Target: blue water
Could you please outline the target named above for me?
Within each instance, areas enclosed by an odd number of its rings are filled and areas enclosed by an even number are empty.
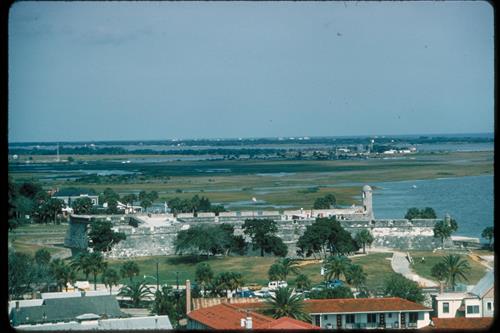
[[[475,237],[480,237],[482,230],[488,226],[493,226],[493,209],[494,205],[493,186],[493,175],[433,179],[431,180],[418,180],[371,183],[370,185],[377,187],[373,193],[373,204],[376,218],[403,218],[409,208],[414,207],[420,208],[433,207],[439,217],[443,217],[448,212],[457,222],[459,227],[455,235]]]

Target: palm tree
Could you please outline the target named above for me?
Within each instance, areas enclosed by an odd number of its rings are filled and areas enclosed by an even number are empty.
[[[292,273],[296,275],[300,273],[298,266],[299,267],[297,260],[289,258],[284,258],[279,261],[279,262],[282,267],[283,280],[287,281],[287,276]]]
[[[449,238],[453,232],[455,232],[458,228],[458,226],[455,220],[451,218],[447,215],[443,221],[440,221],[436,223],[434,229],[433,228],[434,236],[434,237],[442,239],[441,240],[442,244],[442,248],[444,248],[444,243],[445,239]]]
[[[346,278],[346,282],[353,286],[359,291],[365,284],[367,279],[367,275],[363,270],[363,269],[360,265],[354,264],[349,267],[349,268],[346,273],[347,273]]]
[[[121,296],[130,297],[133,307],[139,307],[143,298],[152,295],[150,288],[146,284],[144,280],[140,281],[135,281],[122,287],[117,295]]]
[[[355,239],[355,240],[357,244],[362,246],[363,248],[363,252],[365,255],[366,251],[366,244],[370,245],[374,240],[374,239],[369,230],[365,229],[362,230],[356,234]]]
[[[90,254],[88,253],[81,253],[75,257],[71,260],[70,266],[76,270],[77,271],[82,271],[85,275],[85,279],[88,280],[88,278],[91,272],[92,272],[91,267],[92,264],[90,260]]]
[[[324,266],[326,271],[325,278],[331,281],[332,277],[339,280],[342,275],[345,277],[351,265],[351,260],[344,256],[334,255],[336,256],[331,256],[327,258]]]
[[[229,291],[236,290],[243,284],[242,277],[241,273],[229,272],[222,272],[217,275],[212,284],[212,288],[214,293],[220,294],[221,291],[225,291],[226,295],[227,295]]]
[[[466,274],[471,270],[471,268],[467,261],[462,259],[459,255],[449,255],[443,258],[443,262],[446,274],[446,280],[449,285],[454,289],[456,285],[456,281],[462,279],[468,281]]]
[[[206,286],[210,284],[214,276],[213,272],[210,265],[207,263],[200,263],[196,266],[195,277],[195,281],[200,285],[201,285],[203,292],[203,297],[207,296],[206,295],[205,290],[206,290]]]
[[[129,278],[130,282],[132,282],[132,278],[139,275],[140,271],[138,264],[132,261],[126,261],[122,266],[120,269],[120,273],[123,278]]]
[[[274,281],[283,280],[283,266],[279,263],[273,263],[270,267],[268,271],[268,276],[270,281]]]
[[[94,290],[96,290],[97,280],[97,275],[102,272],[107,268],[107,264],[104,260],[102,254],[99,252],[92,252],[89,256],[88,261],[89,259],[89,267],[90,271],[93,275],[94,283]]]
[[[271,296],[270,300],[266,301],[269,307],[269,310],[272,314],[273,318],[289,317],[308,322],[310,322],[310,317],[304,310],[304,301],[302,295],[293,295],[293,289],[286,287],[282,287],[277,289],[274,296]]]
[[[118,285],[120,278],[118,272],[115,270],[110,268],[106,268],[102,275],[102,281],[106,287],[109,287],[110,291],[110,296],[112,293],[112,286],[114,285]]]
[[[443,283],[447,278],[446,267],[444,263],[440,262],[436,264],[431,268],[431,276],[435,278],[439,281],[440,285],[440,292],[443,293]]]
[[[305,289],[309,289],[311,286],[311,281],[307,275],[303,274],[298,274],[295,280],[295,283],[297,287],[297,289],[303,290]]]
[[[57,258],[52,261],[50,265],[50,270],[56,281],[59,291],[63,291],[62,290],[63,285],[67,292],[68,288],[68,283],[74,282],[76,278],[76,274],[74,270],[69,266],[65,264],[63,260]]]

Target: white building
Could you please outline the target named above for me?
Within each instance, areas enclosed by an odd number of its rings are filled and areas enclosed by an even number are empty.
[[[446,318],[465,317],[469,318],[490,317],[494,317],[494,275],[493,271],[488,271],[485,276],[481,279],[471,291],[467,292],[452,292],[433,295],[433,303],[434,313],[437,318]]]
[[[430,325],[430,312],[433,310],[420,304],[396,297],[390,298],[369,298],[347,299],[332,299],[310,300],[305,301],[305,308],[312,318],[312,324],[322,328],[333,329],[358,329],[381,328],[422,328]]]

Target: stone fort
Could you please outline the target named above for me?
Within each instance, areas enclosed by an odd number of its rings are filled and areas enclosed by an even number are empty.
[[[301,210],[261,211],[240,211],[222,212],[218,214],[208,213],[149,214],[111,215],[71,215],[69,227],[65,239],[65,246],[71,249],[73,254],[87,249],[88,245],[87,228],[92,221],[107,220],[113,222],[113,230],[125,233],[128,238],[114,246],[107,256],[117,258],[123,258],[139,256],[166,255],[175,255],[174,241],[179,230],[188,230],[192,225],[225,223],[233,225],[235,235],[243,235],[242,225],[246,219],[271,219],[277,222],[278,228],[278,235],[288,247],[288,256],[296,257],[296,243],[305,230],[307,226],[312,224],[317,217],[335,217],[347,231],[354,235],[362,229],[368,229],[374,237],[373,247],[391,248],[405,250],[415,249],[428,250],[433,249],[441,245],[440,240],[434,237],[433,231],[434,225],[441,219],[375,219],[372,202],[372,188],[366,184],[362,190],[362,205],[346,208]]]

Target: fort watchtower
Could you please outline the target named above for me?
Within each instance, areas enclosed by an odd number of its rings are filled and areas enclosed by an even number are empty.
[[[372,198],[372,188],[368,185],[364,185],[362,189],[362,194],[363,210],[365,214],[370,220],[374,219],[373,209]]]

